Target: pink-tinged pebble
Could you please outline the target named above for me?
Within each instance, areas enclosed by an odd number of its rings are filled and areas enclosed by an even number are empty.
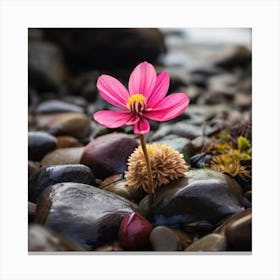
[[[147,244],[148,246],[149,240],[149,236],[153,228],[149,221],[143,217],[143,216],[138,213],[134,212],[134,213],[124,216],[121,223],[119,231],[119,240],[120,244],[124,249],[129,250],[139,250],[144,249]]]

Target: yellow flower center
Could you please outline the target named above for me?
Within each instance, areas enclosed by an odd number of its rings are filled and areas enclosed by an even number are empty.
[[[130,111],[131,112],[135,114],[141,114],[141,112],[145,110],[146,103],[146,99],[144,95],[140,94],[134,94],[130,96],[127,101],[127,107]]]

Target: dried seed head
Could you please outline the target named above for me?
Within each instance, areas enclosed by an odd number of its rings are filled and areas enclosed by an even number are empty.
[[[154,143],[146,146],[147,148],[151,164],[153,181],[154,186],[155,190],[162,185],[169,183],[171,181],[183,176],[188,169],[183,157],[184,156],[174,149],[166,145],[158,143]],[[128,170],[125,175],[127,182],[128,187],[137,188],[135,189],[142,188],[147,192],[148,184],[147,168],[143,152],[140,145],[130,156],[128,160]]]

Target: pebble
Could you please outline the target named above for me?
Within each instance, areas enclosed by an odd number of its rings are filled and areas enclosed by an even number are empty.
[[[179,239],[177,236],[172,230],[165,226],[156,226],[151,233],[150,238],[150,242],[154,251],[178,251],[182,249]]]
[[[242,190],[238,183],[227,175],[208,169],[194,169],[185,173],[185,177],[183,177],[166,185],[154,195],[152,207],[149,212],[147,205],[147,196],[141,200],[139,205],[141,214],[147,216],[154,226],[163,225],[174,227],[178,227],[191,222],[205,220],[213,225],[226,216],[245,210],[242,204],[243,201]]]
[[[42,224],[51,229],[74,240],[85,248],[92,250],[106,244],[118,239],[118,233],[120,224],[123,217],[128,214],[138,211],[137,205],[119,196],[101,189],[89,185],[77,183],[61,183],[48,187],[43,193],[37,205],[37,212],[35,220],[36,223]]]
[[[65,251],[84,251],[86,250],[74,241],[62,235],[61,235],[54,231],[37,224],[30,224],[28,228],[28,252],[42,252]]]
[[[36,114],[43,114],[62,113],[69,112],[80,113],[84,113],[84,110],[80,107],[76,105],[70,104],[69,103],[58,100],[48,100],[43,102],[38,105],[35,111]]]
[[[57,143],[58,141],[57,147],[58,149],[63,148],[79,147],[83,146],[82,143],[79,142],[76,138],[69,136],[58,136],[57,139]]]
[[[164,226],[156,226],[152,231],[150,235],[150,242],[152,247],[154,251],[181,251],[191,244],[192,241],[190,237],[186,234],[181,231],[172,229],[168,227]]]
[[[196,154],[191,157],[189,161],[191,166],[191,168],[200,168],[209,167],[212,157],[212,155],[210,154],[202,153],[200,154]]]
[[[55,137],[48,133],[41,131],[31,131],[33,132],[28,132],[28,159],[31,160],[36,161],[40,161],[44,156],[45,155],[50,152],[57,148],[57,140]]]
[[[149,236],[152,230],[152,226],[149,221],[146,220],[143,216],[138,213],[134,212],[134,213],[124,216],[121,222],[119,232],[119,242],[121,246],[122,247],[127,250],[141,250],[145,249],[149,242]]]
[[[44,190],[46,188],[57,183],[64,182],[74,182],[92,185],[94,184],[94,176],[90,168],[84,165],[78,164],[68,164],[64,165],[56,165],[42,168],[33,181],[29,183],[29,194],[31,201],[37,201],[40,195]]]
[[[90,167],[93,171],[97,178],[104,179],[112,175],[122,173],[126,170],[127,166],[127,160],[129,156],[139,144],[134,138],[125,134],[119,133],[111,133],[97,138],[92,141],[86,146],[83,154],[81,159],[81,163],[86,165]]]
[[[83,138],[87,136],[90,132],[91,126],[90,127],[91,122],[89,117],[83,114],[79,113],[60,113],[56,114],[46,114],[37,116],[36,120],[38,129],[46,130],[47,132],[57,136],[61,135],[66,136],[64,135],[71,136],[77,138]]]
[[[44,168],[45,167],[53,165],[74,164],[79,164],[83,153],[84,151],[84,147],[73,147],[71,148],[65,148],[57,149],[52,152],[49,153],[42,159],[41,164]]]
[[[209,234],[195,241],[189,246],[184,250],[187,251],[197,251],[195,252],[204,251],[214,252],[219,251],[226,251],[227,247],[226,239],[224,235],[212,233],[213,234]]]

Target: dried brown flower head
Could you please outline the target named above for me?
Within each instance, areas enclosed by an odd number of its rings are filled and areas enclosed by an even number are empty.
[[[183,158],[183,155],[171,147],[163,144],[157,143],[147,145],[147,148],[151,164],[153,181],[154,185],[154,190],[162,185],[170,182],[170,181],[178,178],[184,176],[184,174],[188,169],[188,168]],[[139,146],[130,156],[128,160],[128,170],[125,175],[125,177],[127,180],[127,186],[137,188],[143,188],[147,193],[148,183],[147,168],[142,148]]]

